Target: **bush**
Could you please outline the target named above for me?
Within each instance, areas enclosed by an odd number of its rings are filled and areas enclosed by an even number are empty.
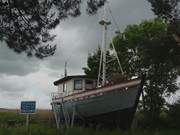
[[[173,128],[180,128],[180,100],[178,100],[175,104],[171,105],[169,105],[169,115],[170,119],[169,126]]]

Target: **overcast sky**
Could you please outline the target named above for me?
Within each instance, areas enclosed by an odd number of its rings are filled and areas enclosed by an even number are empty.
[[[68,65],[68,74],[83,74],[82,67],[85,67],[88,54],[96,50],[96,49],[101,42],[101,28],[98,24],[98,22],[102,13],[100,10],[97,15],[93,16],[87,16],[84,11],[81,17],[75,18],[70,18],[61,23],[57,28],[53,31],[57,36],[54,42],[57,44],[57,49],[56,54],[52,57],[47,58],[43,60],[39,60],[35,58],[28,58],[23,54],[19,55],[10,50],[2,43],[0,43],[0,79],[0,108],[19,108],[21,100],[37,100],[37,108],[50,108],[50,93],[57,91],[57,87],[53,86],[53,82],[63,76],[64,62],[67,61]],[[130,24],[139,24],[140,22],[154,18],[150,5],[146,0],[111,0],[109,4],[111,8],[113,15],[116,19],[118,24],[121,31],[123,31],[126,26]],[[112,37],[115,30],[115,26],[113,23],[109,29],[109,37]],[[109,13],[108,15],[111,20]]]

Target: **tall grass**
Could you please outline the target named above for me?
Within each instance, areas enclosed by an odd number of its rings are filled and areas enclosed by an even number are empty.
[[[29,129],[29,133],[26,126],[25,125],[25,115],[20,114],[17,112],[0,112],[0,135],[180,135],[180,129],[159,129],[154,130],[150,129],[149,130],[141,129],[134,129],[127,131],[121,131],[120,129],[108,130],[105,129],[101,130],[94,129],[81,127],[75,127],[68,129],[67,129],[63,126],[61,126],[61,128],[57,130],[56,127],[55,122],[53,119],[52,113],[48,112],[39,112],[36,114],[31,116],[30,126]],[[9,125],[9,120],[13,121],[14,119],[15,123],[14,125]]]
[[[29,133],[28,134],[27,129],[25,126],[6,128],[0,128],[0,135],[179,135],[180,133],[180,129],[173,129],[155,130],[136,130],[122,131],[118,129],[110,131],[108,130],[96,130],[88,128],[79,127],[75,127],[70,129],[60,128],[58,131],[55,127],[51,127],[47,124],[32,124],[30,127]]]

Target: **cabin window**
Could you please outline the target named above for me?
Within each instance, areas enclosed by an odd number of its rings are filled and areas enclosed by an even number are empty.
[[[74,90],[82,90],[82,80],[80,79],[78,80],[74,80]]]
[[[93,80],[86,80],[86,90],[90,90],[93,89]]]

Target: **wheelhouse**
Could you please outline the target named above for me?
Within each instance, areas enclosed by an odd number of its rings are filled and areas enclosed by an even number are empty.
[[[85,75],[79,75],[75,76],[68,76],[60,79],[54,82],[54,85],[58,86],[58,92],[61,93],[65,93],[63,92],[67,93],[78,92],[91,90],[95,88],[96,88],[97,82],[97,80],[93,78],[88,77]]]

